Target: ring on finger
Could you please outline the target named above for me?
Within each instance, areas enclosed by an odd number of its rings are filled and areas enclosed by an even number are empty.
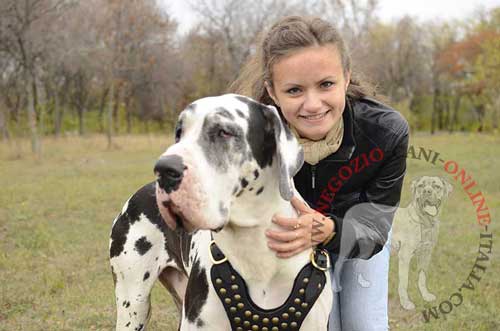
[[[300,226],[300,218],[297,223],[297,224],[294,225],[294,229],[298,229]]]

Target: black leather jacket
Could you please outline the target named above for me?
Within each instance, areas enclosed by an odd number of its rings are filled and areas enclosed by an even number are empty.
[[[380,212],[381,208],[373,207],[364,210],[361,218],[358,213],[349,213],[349,219],[344,219],[348,210],[354,206],[378,205],[395,206],[399,204],[402,186],[406,168],[406,156],[408,147],[409,131],[408,123],[400,113],[372,99],[366,98],[354,100],[348,97],[343,115],[344,125],[344,133],[342,143],[338,151],[323,159],[315,165],[305,163],[294,178],[296,188],[311,207],[334,219],[336,235],[325,247],[330,253],[343,255],[347,258],[369,258],[381,250],[387,239],[395,208],[389,208],[387,212]],[[347,236],[347,227],[356,225],[355,234]],[[344,248],[340,250],[341,242]]]

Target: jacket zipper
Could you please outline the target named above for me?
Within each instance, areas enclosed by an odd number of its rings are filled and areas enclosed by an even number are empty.
[[[312,165],[311,167],[312,179],[312,188],[314,191],[315,187],[315,177],[316,169],[316,165]]]

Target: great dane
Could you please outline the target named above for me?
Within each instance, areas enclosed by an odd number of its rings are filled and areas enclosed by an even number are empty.
[[[304,163],[302,149],[280,117],[275,107],[263,105],[243,96],[228,94],[222,96],[204,98],[196,101],[183,110],[179,116],[175,132],[175,141],[158,160],[154,169],[158,179],[138,190],[126,203],[113,224],[110,243],[110,261],[114,278],[117,309],[116,330],[144,330],[151,315],[150,292],[157,279],[168,289],[181,313],[179,330],[295,330],[326,330],[332,303],[331,285],[328,270],[323,292],[319,287],[315,302],[308,308],[303,296],[309,290],[307,277],[298,285],[294,281],[314,257],[312,249],[286,259],[279,258],[268,248],[265,229],[278,227],[271,222],[273,214],[278,213],[287,217],[297,217],[297,213],[288,200],[294,195],[300,196],[294,187],[292,178]],[[239,293],[237,283],[225,285],[218,277],[215,285],[211,280],[211,267],[224,261],[213,254],[213,241],[247,285],[246,292]],[[246,295],[253,307],[259,307],[264,314],[254,314],[243,299]],[[286,302],[293,302],[285,311],[279,309]],[[235,273],[227,276],[230,282],[235,280]],[[293,322],[302,315],[301,325]],[[238,316],[230,320],[230,315],[233,311]]]

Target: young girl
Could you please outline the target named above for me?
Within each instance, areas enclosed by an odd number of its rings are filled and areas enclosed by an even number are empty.
[[[343,266],[340,277],[340,292],[334,292],[334,303],[329,322],[329,330],[355,331],[388,330],[388,282],[389,252],[385,244],[389,235],[392,217],[364,216],[361,223],[346,217],[346,212],[352,207],[364,202],[395,207],[399,202],[405,172],[408,141],[408,123],[398,112],[372,98],[374,94],[355,80],[351,68],[351,61],[343,39],[332,25],[318,17],[285,17],[276,23],[263,37],[255,53],[231,87],[232,92],[247,95],[263,103],[275,105],[304,149],[305,163],[294,179],[295,187],[310,206],[304,206],[295,196],[291,202],[301,215],[294,220],[275,215],[273,221],[283,227],[283,231],[268,231],[269,247],[277,252],[278,256],[287,258],[314,245],[321,245],[329,251],[334,262],[341,252],[349,259]],[[341,243],[341,236],[360,224],[366,236],[345,236]]]

